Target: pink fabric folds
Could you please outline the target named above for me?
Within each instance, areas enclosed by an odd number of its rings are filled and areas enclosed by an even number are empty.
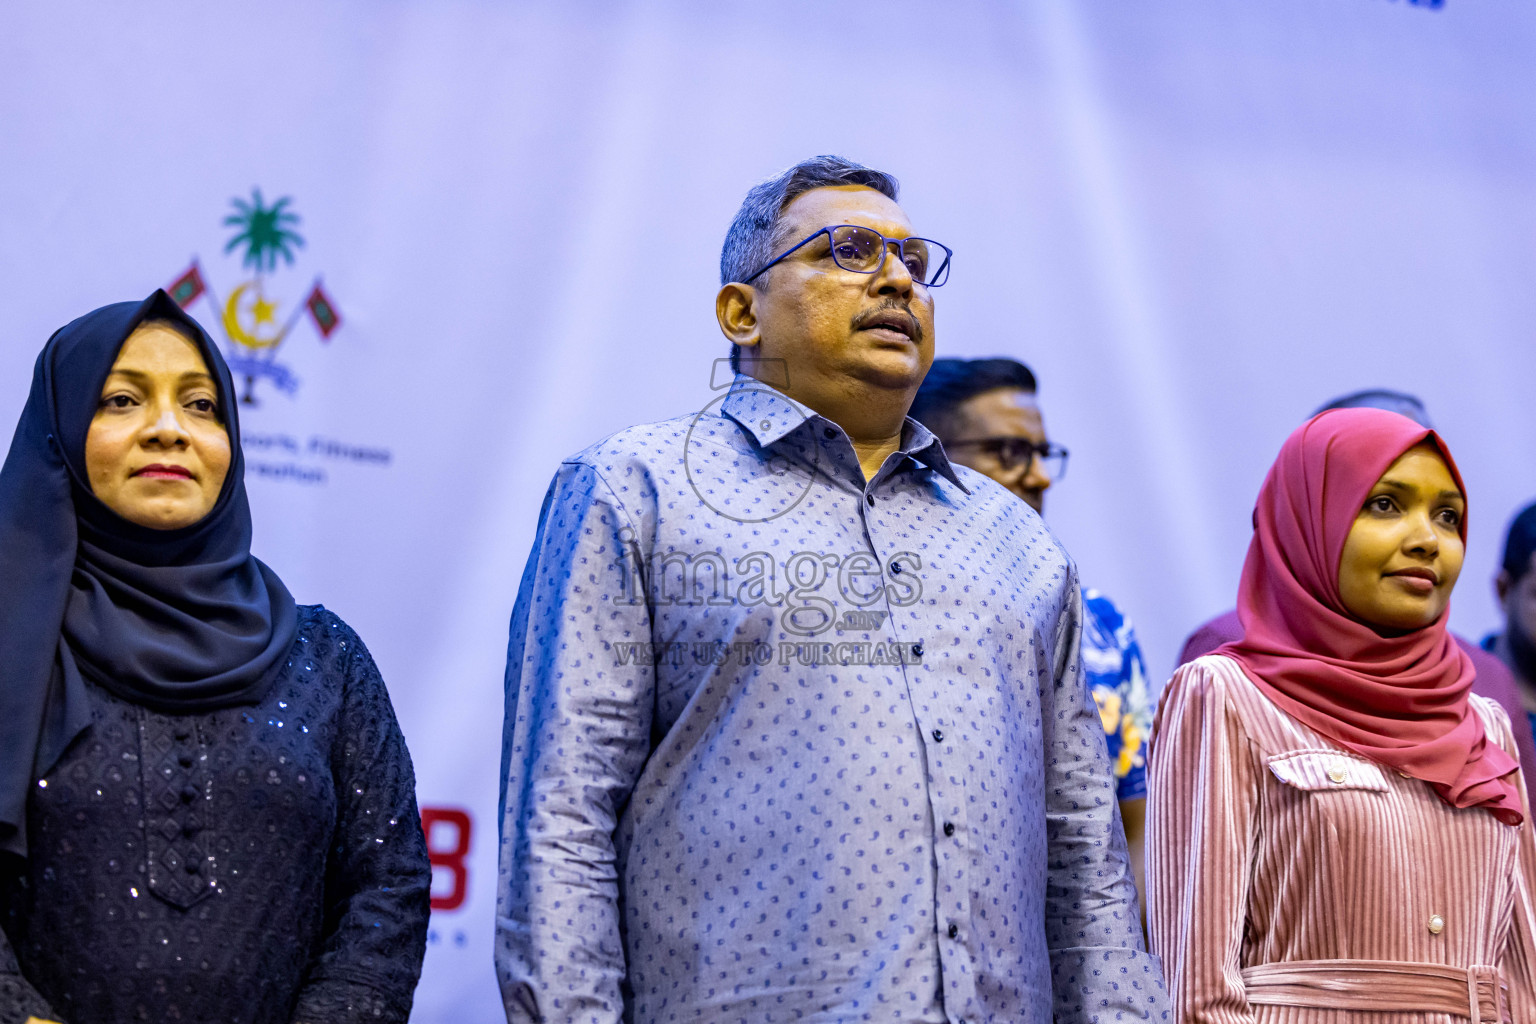
[[[1426,439],[1438,447],[1463,494],[1466,489],[1447,447],[1438,435],[1395,413],[1363,408],[1327,411],[1310,420],[1289,436],[1260,490],[1254,514],[1255,530],[1243,569],[1237,608],[1245,635],[1217,650],[1239,662],[1267,697],[1289,715],[1347,749],[1428,782],[1445,802],[1459,808],[1484,807],[1506,824],[1519,824],[1523,816],[1518,790],[1510,775],[1519,765],[1497,745],[1487,742],[1482,724],[1468,704],[1475,669],[1445,628],[1445,615],[1430,626],[1395,637],[1384,636],[1346,612],[1338,591],[1338,568],[1347,535],[1370,490],[1397,458]]]

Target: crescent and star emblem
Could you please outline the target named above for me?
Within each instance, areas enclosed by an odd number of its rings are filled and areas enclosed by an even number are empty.
[[[275,320],[276,304],[267,300],[259,288],[259,282],[249,281],[240,285],[231,292],[223,312],[223,324],[230,340],[253,351],[274,347],[282,341],[284,332]]]

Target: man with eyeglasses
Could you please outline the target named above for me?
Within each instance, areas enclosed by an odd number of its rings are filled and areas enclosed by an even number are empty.
[[[949,275],[949,249],[915,235],[890,176],[835,157],[814,157],[751,189],[725,238],[716,311],[737,371],[702,412],[622,431],[564,462],[551,486],[513,615],[508,655],[496,965],[510,1022],[916,1022],[1037,1024],[1168,1019],[1160,968],[1142,945],[1123,840],[1115,824],[1113,778],[1080,667],[1081,602],[1072,563],[1036,517],[984,476],[950,464],[935,436],[905,415],[933,356],[933,292]]]
[[[1045,491],[1065,475],[1069,450],[1048,440],[1033,371],[1011,358],[960,359],[935,358],[909,413],[935,433],[952,459],[995,480],[1043,516]],[[1085,680],[1097,706],[1116,780],[1116,795],[1140,895],[1144,893],[1143,847],[1146,793],[1145,744],[1149,736],[1154,708],[1144,660],[1131,622],[1106,594],[1084,587],[1082,657]]]

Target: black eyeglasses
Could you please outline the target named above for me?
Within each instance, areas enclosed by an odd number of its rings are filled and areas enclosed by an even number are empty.
[[[890,248],[894,246],[913,281],[928,287],[939,287],[947,280],[953,250],[932,240],[920,238],[888,239],[871,228],[855,225],[836,225],[819,229],[744,279],[743,283],[749,283],[785,258],[824,234],[828,236],[830,243],[830,255],[839,268],[855,273],[873,274],[879,271]]]
[[[994,437],[943,442],[945,448],[976,447],[992,455],[1005,471],[1021,466],[1028,468],[1036,458],[1042,459],[1047,475],[1054,481],[1064,478],[1069,452],[1065,447],[1049,443],[1035,443],[1025,438],[1013,437]]]

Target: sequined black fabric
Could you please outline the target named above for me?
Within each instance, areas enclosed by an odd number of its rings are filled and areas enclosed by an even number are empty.
[[[29,803],[30,860],[9,862],[0,890],[8,948],[0,948],[0,1024],[20,1024],[30,1015],[76,1024],[186,1021],[201,1024],[404,1024],[426,946],[430,869],[415,801],[411,764],[382,679],[365,647],[346,624],[319,605],[300,608],[300,629],[282,676],[261,704],[181,717],[158,714],[92,688],[94,723],[36,788]]]

